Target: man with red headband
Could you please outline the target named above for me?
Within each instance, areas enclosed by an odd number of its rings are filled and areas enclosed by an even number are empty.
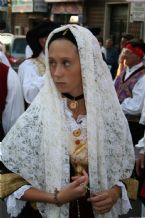
[[[124,113],[125,114],[128,121],[134,145],[136,145],[141,138],[143,137],[144,133],[144,125],[143,125],[139,123],[141,114],[143,107],[144,98],[145,94],[145,67],[142,61],[142,60],[144,56],[144,52],[141,44],[136,42],[129,42],[125,47],[122,52],[123,52],[124,59],[126,67],[125,68],[121,73],[121,74],[116,77],[115,82],[115,87],[121,106]],[[138,216],[141,214],[131,214],[131,216]]]

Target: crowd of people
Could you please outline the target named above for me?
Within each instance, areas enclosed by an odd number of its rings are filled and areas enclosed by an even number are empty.
[[[136,211],[134,200],[139,208],[145,203],[145,176],[144,172],[145,162],[145,138],[144,134],[145,116],[145,67],[143,62],[144,54],[144,46],[131,35],[127,33],[121,37],[120,52],[113,45],[112,39],[108,38],[104,46],[101,37],[97,39],[88,28],[77,25],[69,24],[61,27],[55,23],[46,21],[27,32],[26,39],[31,52],[26,60],[19,67],[17,74],[5,59],[0,58],[0,79],[1,137],[0,154],[1,158],[0,167],[1,178],[0,185],[0,196],[7,206],[7,210],[11,217],[24,218],[50,218],[99,218],[136,217],[141,216],[141,210]],[[137,198],[132,201],[129,197],[127,180],[136,177],[140,184],[136,194]],[[2,50],[0,56],[5,56]]]

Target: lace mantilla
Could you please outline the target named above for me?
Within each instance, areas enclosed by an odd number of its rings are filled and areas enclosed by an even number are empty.
[[[56,88],[50,73],[48,61],[48,51],[47,47],[50,39],[55,33],[69,28],[76,39],[78,45],[78,49],[80,57],[84,93],[87,115],[87,137],[88,153],[89,181],[91,193],[105,190],[116,184],[119,180],[127,178],[131,175],[134,165],[134,151],[128,125],[119,103],[112,81],[110,73],[102,58],[100,47],[95,37],[85,28],[75,25],[67,25],[53,31],[49,36],[46,45],[46,71],[45,84],[31,105],[23,115],[19,119],[14,126],[8,133],[2,143],[2,160],[9,169],[25,178],[33,187],[53,193],[55,188],[60,189],[69,183],[70,176],[69,167],[69,149],[71,145],[71,141],[70,136],[64,127],[66,124],[66,115],[64,112],[61,95]],[[59,208],[52,204],[37,203],[38,208],[44,218],[69,218],[69,205],[67,204]],[[117,204],[113,208],[109,213],[102,215],[95,214],[95,218],[117,218],[119,213]]]

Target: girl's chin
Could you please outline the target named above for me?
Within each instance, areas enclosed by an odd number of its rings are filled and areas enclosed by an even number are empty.
[[[69,93],[69,90],[65,88],[61,87],[57,87],[58,91],[62,93]]]

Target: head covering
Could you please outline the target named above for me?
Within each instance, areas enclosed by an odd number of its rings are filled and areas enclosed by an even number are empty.
[[[136,55],[142,59],[144,56],[145,55],[141,44],[139,43],[134,42],[130,42],[124,47],[130,50]]]
[[[50,22],[46,21],[44,21],[32,29],[27,32],[26,36],[26,40],[28,44],[32,50],[33,52],[33,56],[31,57],[37,57],[40,53],[42,50],[42,48],[40,44],[39,43],[38,39],[42,37],[47,37],[50,33],[52,31],[56,28],[60,26],[60,24],[54,22],[48,21]]]
[[[64,39],[62,38],[67,39],[70,41],[77,47],[77,43],[75,38],[69,29],[66,29],[66,30],[58,32],[56,34],[55,33],[51,39],[50,38],[49,44],[53,41],[57,39]]]
[[[120,180],[130,177],[134,166],[134,151],[127,121],[122,111],[115,91],[110,73],[107,66],[103,60],[99,44],[90,31],[83,27],[76,25],[67,25],[60,28],[56,29],[50,34],[46,43],[46,71],[45,84],[26,112],[21,116],[13,128],[9,132],[2,143],[2,160],[9,169],[25,178],[32,186],[52,193],[56,187],[60,189],[70,182],[70,173],[69,154],[68,150],[71,145],[71,139],[66,127],[66,115],[64,111],[64,107],[61,93],[57,90],[50,73],[48,58],[48,46],[49,42],[55,33],[69,29],[74,36],[77,42],[80,60],[85,102],[87,113],[87,135],[88,153],[89,181],[91,193],[108,189],[115,185]],[[37,203],[38,209],[45,218],[69,218],[69,207],[67,203],[60,208],[51,204]],[[114,205],[111,211],[104,215],[95,214],[95,218],[116,218],[118,213],[118,206]]]

